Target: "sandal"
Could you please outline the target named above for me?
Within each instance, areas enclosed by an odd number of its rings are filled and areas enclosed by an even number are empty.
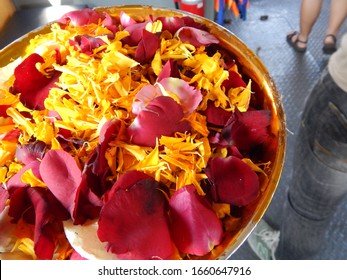
[[[299,35],[301,34],[296,31],[293,32],[287,35],[286,39],[290,46],[296,51],[300,53],[304,53],[306,51],[307,47],[300,47],[299,48],[298,43],[307,44],[307,41],[303,41],[299,39]],[[295,36],[297,35],[296,39],[294,41],[292,40],[294,36]]]
[[[337,50],[336,45],[337,40],[335,35],[331,34],[329,34],[325,36],[325,39],[329,37],[331,37],[333,41],[332,43],[324,43],[323,49],[323,53],[328,55],[333,53]]]

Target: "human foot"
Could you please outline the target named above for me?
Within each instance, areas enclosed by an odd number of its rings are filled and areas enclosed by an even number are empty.
[[[323,53],[326,54],[331,54],[335,52],[337,50],[336,45],[336,40],[337,42],[336,36],[332,34],[329,34],[325,36],[323,48]]]
[[[307,47],[307,40],[305,40],[301,39],[300,35],[301,34],[296,31],[293,32],[287,35],[286,39],[290,46],[296,51],[300,53],[304,53],[306,51]]]

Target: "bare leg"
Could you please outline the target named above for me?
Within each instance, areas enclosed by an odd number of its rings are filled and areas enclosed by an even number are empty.
[[[302,0],[301,4],[300,17],[300,39],[304,41],[307,41],[313,27],[320,14],[321,9],[323,1],[324,0]]]
[[[292,41],[295,42],[298,38],[297,46],[300,47],[306,47],[307,42],[311,31],[318,17],[319,17],[323,1],[324,0],[302,0],[301,4],[300,13],[300,29],[299,34],[292,37]],[[340,0],[343,1],[345,0]]]
[[[326,32],[326,36],[327,35],[331,34],[337,37],[340,28],[347,16],[347,1],[345,0],[331,0],[331,7],[329,21],[328,27]],[[332,37],[329,36],[325,38],[324,42],[327,43],[334,43]]]

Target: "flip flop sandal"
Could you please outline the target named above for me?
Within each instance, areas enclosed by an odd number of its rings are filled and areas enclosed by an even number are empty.
[[[337,50],[336,45],[337,40],[335,35],[331,34],[329,34],[325,36],[325,38],[330,37],[332,38],[333,42],[334,43],[324,43],[323,49],[323,53],[328,55],[333,53]]]
[[[307,47],[300,47],[299,48],[298,43],[307,44],[307,41],[303,41],[298,38],[299,34],[297,31],[295,31],[287,35],[286,39],[289,44],[296,52],[303,53],[306,51]],[[297,36],[296,40],[292,40],[294,36],[296,36],[297,34]]]

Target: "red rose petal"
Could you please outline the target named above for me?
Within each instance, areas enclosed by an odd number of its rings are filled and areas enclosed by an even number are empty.
[[[124,43],[128,44],[131,46],[137,46],[142,38],[143,36],[143,31],[145,28],[148,22],[142,22],[131,25],[130,25],[123,30],[127,31],[129,34],[129,36],[123,39]]]
[[[214,125],[222,127],[226,124],[230,117],[231,116],[231,112],[229,112],[220,107],[216,107],[213,102],[209,101],[207,104],[207,108],[203,113],[206,117],[207,122]]]
[[[15,79],[12,90],[12,93],[16,94],[19,93],[21,102],[30,109],[36,109],[40,110],[44,109],[44,99],[48,96],[50,88],[56,87],[55,84],[58,80],[60,73],[56,72],[51,78],[48,78],[38,71],[35,67],[36,63],[43,63],[44,59],[39,55],[34,53],[29,56],[19,65],[15,69],[14,73]]]
[[[267,141],[269,137],[269,127],[271,123],[271,115],[270,111],[266,110],[251,110],[244,112],[239,112],[236,108],[234,113],[233,113],[223,129],[221,135],[224,140],[230,145],[235,145],[238,149],[243,150],[247,150],[252,148],[257,145],[261,144]]]
[[[155,54],[160,45],[160,39],[154,34],[150,32],[145,29],[143,29],[142,34],[142,38],[138,44],[138,46],[135,52],[135,60],[142,64],[147,62],[151,60]]]
[[[202,196],[198,195],[193,185],[189,185],[179,189],[170,199],[170,215],[172,227],[172,235],[175,243],[180,252],[201,256],[206,254],[212,250],[214,246],[218,245],[221,241],[223,233],[222,223],[211,208],[206,198]]]
[[[83,35],[81,36],[79,35],[75,37],[74,40],[70,40],[70,45],[75,46],[77,49],[77,45],[80,48],[81,52],[86,54],[89,55],[93,54],[93,51],[94,49],[106,44],[103,40],[97,37],[93,37],[88,35]]]
[[[167,201],[165,195],[157,188],[161,188],[160,184],[152,179],[144,179],[137,182],[127,189],[120,187],[113,194],[105,204],[100,213],[98,232],[99,239],[103,242],[108,242],[107,249],[121,259],[148,259],[157,258],[168,259],[173,253],[173,245],[171,239],[166,215],[167,205]]]
[[[171,77],[176,78],[180,78],[180,75],[177,61],[170,59],[164,64],[164,65],[159,75],[158,76],[157,80],[159,83],[162,79]]]
[[[10,193],[13,189],[17,188],[21,188],[27,186],[29,185],[27,184],[22,182],[21,177],[23,174],[25,172],[30,169],[31,169],[34,175],[39,179],[41,179],[40,170],[39,172],[40,162],[37,160],[33,160],[35,161],[31,161],[27,164],[20,170],[14,175],[10,178],[6,184],[7,188],[9,191]]]
[[[170,97],[160,96],[151,101],[145,109],[140,112],[128,129],[127,133],[133,143],[138,145],[155,147],[156,143],[156,139],[162,136],[171,136],[176,132],[185,132],[190,131],[191,127],[189,122],[181,119],[184,117],[182,107]]]
[[[43,181],[47,186],[48,188],[62,205],[67,209],[72,217],[74,212],[75,204],[76,193],[79,186],[82,178],[81,171],[78,167],[76,162],[72,156],[68,153],[62,150],[49,150],[43,158],[40,167],[40,173]]]
[[[27,188],[27,194],[28,198],[33,206],[35,214],[35,222],[34,243],[34,247],[35,253],[38,259],[45,260],[52,259],[54,251],[56,246],[55,242],[56,236],[56,230],[52,222],[53,220],[52,216],[50,211],[53,207],[49,200],[46,198],[44,190],[39,188]]]
[[[242,87],[246,88],[247,84],[243,81],[241,76],[239,74],[232,70],[230,70],[228,79],[223,82],[222,86],[224,86],[227,92],[230,88],[232,88]]]
[[[89,260],[85,258],[80,255],[77,251],[73,250],[73,251],[69,259],[70,260]]]
[[[240,159],[233,156],[225,158],[213,158],[209,160],[205,171],[209,181],[211,184],[211,194],[216,202],[229,203],[238,206],[244,206],[252,202],[257,197],[259,189],[259,180],[257,174],[252,170],[250,166],[245,163]]]
[[[11,105],[0,105],[0,117],[4,117],[5,118],[9,116],[7,114],[6,111],[10,106]]]

